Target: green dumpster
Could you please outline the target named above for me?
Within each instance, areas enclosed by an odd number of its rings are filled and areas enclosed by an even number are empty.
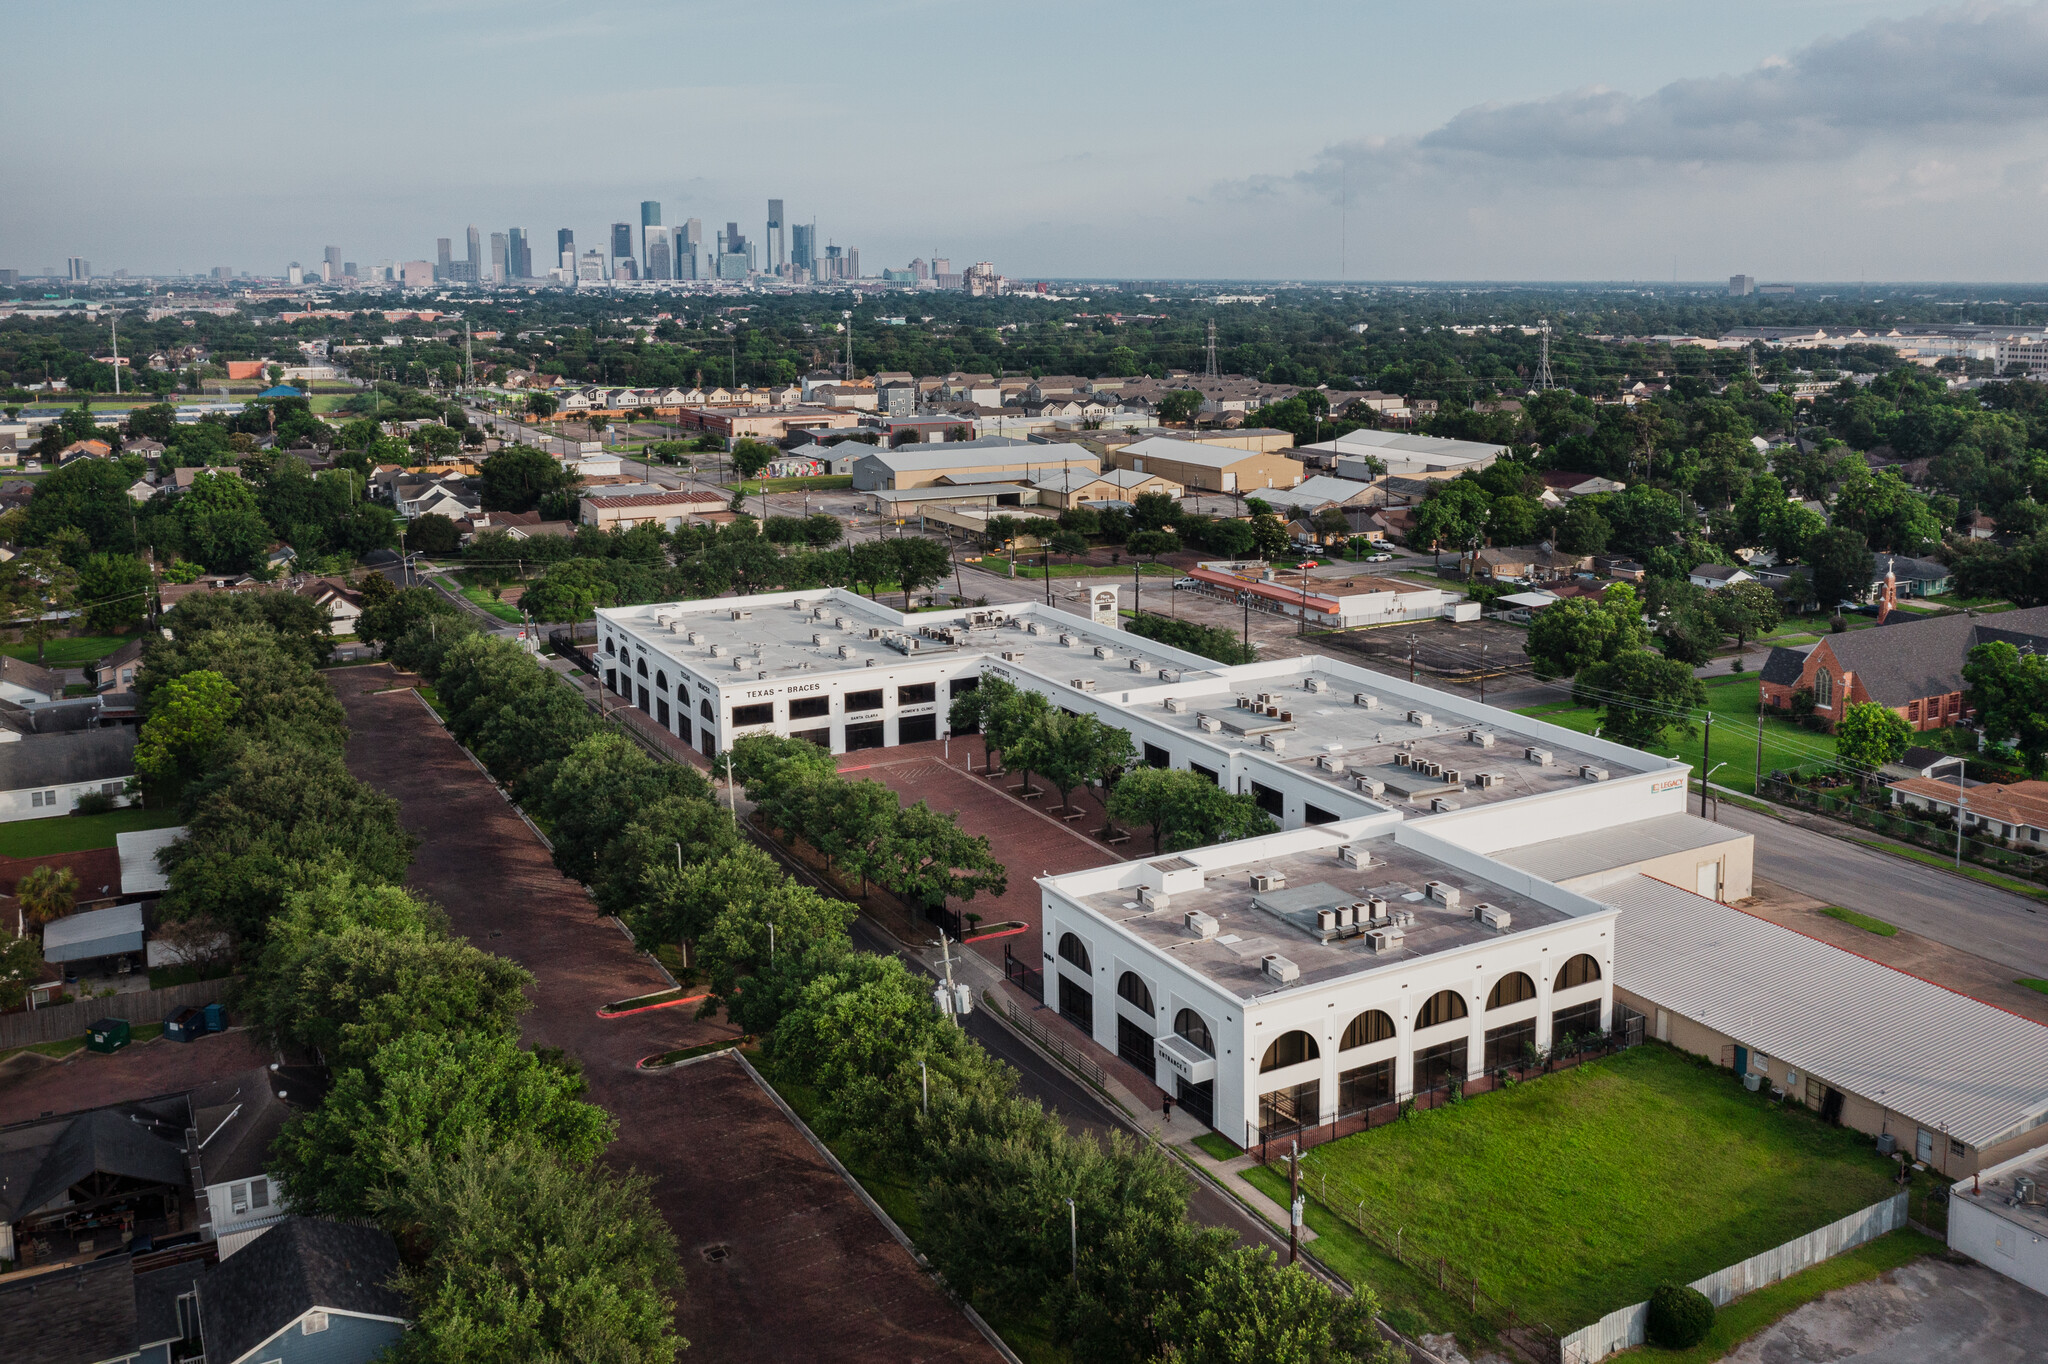
[[[106,1018],[91,1024],[87,1039],[87,1049],[94,1052],[105,1053],[115,1052],[131,1043],[130,1021],[116,1018]]]

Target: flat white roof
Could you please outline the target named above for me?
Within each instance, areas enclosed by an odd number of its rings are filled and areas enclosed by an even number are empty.
[[[1591,894],[1619,909],[1615,964],[1616,985],[1673,1012],[1680,1013],[1790,1066],[1980,1149],[2005,1141],[2048,1119],[2048,1027],[1646,876],[1635,875]]]
[[[1296,453],[1292,449],[1264,452],[1165,437],[1152,437],[1123,446],[1118,453],[1143,458],[1159,458],[1204,467],[1222,469],[1249,459],[1280,457],[1294,458]]]
[[[1500,862],[1552,882],[1560,882],[1636,864],[1655,857],[1713,847],[1749,836],[1739,831],[1689,813],[1676,813],[1633,821],[1495,851],[1490,855]]]
[[[120,862],[122,895],[159,894],[168,889],[168,879],[156,861],[157,852],[184,837],[186,832],[183,826],[117,833],[117,850]]]
[[[1391,451],[1452,462],[1471,461],[1502,455],[1508,447],[1502,445],[1397,432],[1360,429],[1304,448],[1324,453],[1384,456],[1384,452]]]

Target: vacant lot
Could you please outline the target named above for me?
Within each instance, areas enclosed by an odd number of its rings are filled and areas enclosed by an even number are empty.
[[[1399,1227],[1410,1258],[1443,1255],[1525,1316],[1568,1332],[1648,1295],[1660,1282],[1688,1282],[1875,1203],[1892,1192],[1890,1163],[1878,1157],[1863,1134],[1825,1126],[1800,1107],[1777,1111],[1767,1097],[1749,1094],[1726,1072],[1654,1044],[1319,1147],[1304,1158],[1304,1191],[1315,1197],[1327,1172],[1331,1203],[1356,1204],[1391,1237]],[[1327,1237],[1317,1247],[1341,1271],[1371,1283],[1383,1265],[1345,1263],[1343,1248]]]

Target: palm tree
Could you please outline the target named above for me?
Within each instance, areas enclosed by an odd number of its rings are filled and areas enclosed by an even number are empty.
[[[17,885],[16,896],[29,918],[38,923],[47,923],[69,913],[75,902],[78,881],[75,871],[45,864],[30,871]]]

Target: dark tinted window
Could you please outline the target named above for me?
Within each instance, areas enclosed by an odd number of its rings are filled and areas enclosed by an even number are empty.
[[[830,710],[830,696],[813,696],[792,699],[789,703],[790,719],[814,718],[828,715]]]
[[[1296,1029],[1282,1035],[1271,1044],[1262,1059],[1260,1069],[1262,1073],[1278,1068],[1319,1058],[1319,1045],[1308,1033]]]
[[[1455,991],[1444,990],[1436,993],[1426,1002],[1416,1020],[1415,1028],[1424,1029],[1465,1018],[1468,1011],[1462,996]]]
[[[739,726],[772,723],[774,716],[774,708],[772,703],[759,704],[735,707],[733,715],[733,724]]]
[[[1143,746],[1144,761],[1148,766],[1158,769],[1165,769],[1170,767],[1171,761],[1169,751],[1146,742]]]
[[[1490,1010],[1533,999],[1536,995],[1536,988],[1532,979],[1525,973],[1513,972],[1499,980],[1491,990],[1486,1006]]]
[[[881,689],[874,689],[845,693],[845,710],[850,713],[882,709],[883,703],[883,693]]]
[[[1348,1026],[1340,1042],[1340,1050],[1348,1050],[1393,1038],[1395,1034],[1395,1025],[1390,1015],[1382,1010],[1367,1010],[1354,1018]]]
[[[897,692],[897,702],[899,706],[930,703],[936,700],[936,683],[927,683],[898,687]]]
[[[1255,782],[1251,786],[1251,791],[1258,808],[1277,818],[1284,818],[1284,798],[1281,792]]]
[[[1554,988],[1561,990],[1599,981],[1602,975],[1599,964],[1591,955],[1578,954],[1566,962],[1556,978]]]

